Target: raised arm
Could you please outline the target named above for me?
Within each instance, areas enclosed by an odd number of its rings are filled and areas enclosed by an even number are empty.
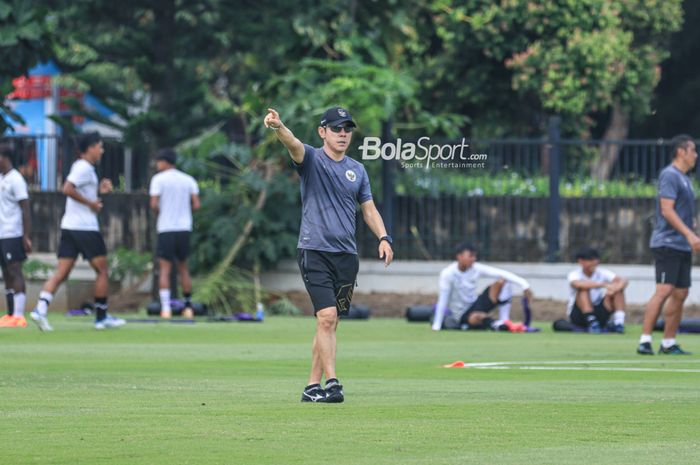
[[[265,126],[275,131],[277,137],[287,149],[293,161],[298,164],[302,163],[304,159],[304,146],[302,142],[294,136],[294,134],[282,123],[277,111],[271,108],[268,108],[268,112],[264,119]]]

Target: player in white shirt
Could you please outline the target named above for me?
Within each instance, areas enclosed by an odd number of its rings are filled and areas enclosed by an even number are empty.
[[[14,168],[12,163],[13,151],[9,145],[3,145],[0,149],[0,265],[5,286],[5,291],[7,306],[7,314],[0,318],[0,327],[26,327],[27,323],[24,314],[26,299],[25,281],[22,270],[22,264],[31,250],[30,229],[30,217],[27,185],[21,174]]]
[[[181,279],[185,304],[182,316],[186,318],[193,318],[193,313],[191,299],[192,285],[187,263],[190,237],[192,229],[192,211],[200,208],[199,191],[196,181],[190,176],[175,168],[177,153],[170,147],[159,151],[156,157],[158,173],[151,180],[149,191],[151,208],[158,213],[157,228],[158,238],[157,255],[159,259],[159,292],[161,304],[161,317],[168,318],[172,317],[170,281],[172,266],[176,266]]]
[[[107,250],[100,232],[97,215],[104,206],[97,193],[106,194],[112,190],[112,182],[107,178],[99,182],[94,166],[101,160],[104,150],[100,135],[96,132],[81,134],[78,140],[79,158],[74,162],[63,186],[63,193],[67,196],[65,212],[61,222],[61,235],[58,250],[58,266],[53,276],[44,284],[36,308],[29,315],[42,331],[53,331],[47,319],[48,307],[58,287],[68,278],[78,256],[82,254],[97,274],[94,288],[96,320],[95,328],[99,330],[119,327],[126,323],[123,319],[113,317],[107,312],[108,279]]]
[[[532,298],[529,282],[517,275],[501,269],[476,262],[477,256],[475,247],[464,242],[456,248],[456,261],[441,272],[439,286],[439,296],[432,325],[432,330],[449,329],[483,329],[521,331],[525,327],[511,323],[509,319],[512,297],[511,282],[518,285],[523,289],[525,297]],[[498,278],[479,295],[476,291],[479,277]],[[488,315],[497,305],[499,309],[499,316],[496,321]]]
[[[609,326],[612,331],[624,334],[625,304],[624,290],[628,284],[627,280],[604,268],[599,267],[600,259],[598,251],[589,247],[584,247],[577,253],[576,257],[579,267],[568,274],[568,280],[570,288],[570,296],[567,310],[571,323],[580,327],[587,328],[589,333],[600,333],[602,328]],[[612,325],[607,325],[612,315]]]

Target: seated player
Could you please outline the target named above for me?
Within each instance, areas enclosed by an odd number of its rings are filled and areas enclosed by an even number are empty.
[[[456,248],[456,261],[443,270],[440,275],[438,301],[432,326],[432,330],[449,329],[469,329],[519,331],[525,330],[523,326],[514,324],[509,321],[512,296],[511,283],[518,284],[523,290],[526,297],[531,298],[532,294],[529,283],[521,277],[510,272],[476,262],[477,254],[474,245],[463,243]],[[477,293],[477,280],[481,277],[498,278],[480,294]],[[498,319],[493,319],[489,314],[496,306],[500,307]]]
[[[607,326],[612,314],[611,330],[618,333],[624,333],[625,305],[624,290],[628,284],[628,280],[616,275],[612,271],[599,267],[600,259],[598,251],[589,247],[584,247],[577,253],[576,259],[580,267],[569,273],[568,280],[570,287],[570,296],[567,310],[571,323],[580,327],[587,328],[589,333],[600,333],[602,328]]]

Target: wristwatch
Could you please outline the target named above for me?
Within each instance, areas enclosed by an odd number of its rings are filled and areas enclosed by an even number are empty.
[[[387,241],[390,245],[393,245],[393,240],[391,236],[389,235],[385,235],[381,237],[380,236],[379,242],[383,241]]]

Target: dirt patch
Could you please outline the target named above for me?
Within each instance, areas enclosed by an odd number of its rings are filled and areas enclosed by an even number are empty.
[[[369,306],[371,310],[371,315],[377,317],[398,317],[403,318],[407,307],[411,305],[433,305],[437,299],[437,295],[433,295],[410,293],[405,294],[393,293],[364,293],[354,292],[353,303]],[[560,318],[566,318],[566,302],[547,299],[535,299],[530,304],[534,320],[543,321],[553,321]],[[313,315],[313,310],[309,297],[305,292],[293,291],[285,294],[287,298],[300,308],[305,315]],[[627,322],[632,323],[641,323],[643,316],[644,309],[643,305],[628,305],[627,314]],[[515,298],[513,304],[511,315],[514,321],[522,320],[522,308],[519,298]],[[684,317],[700,317],[700,305],[693,305],[684,307]]]

